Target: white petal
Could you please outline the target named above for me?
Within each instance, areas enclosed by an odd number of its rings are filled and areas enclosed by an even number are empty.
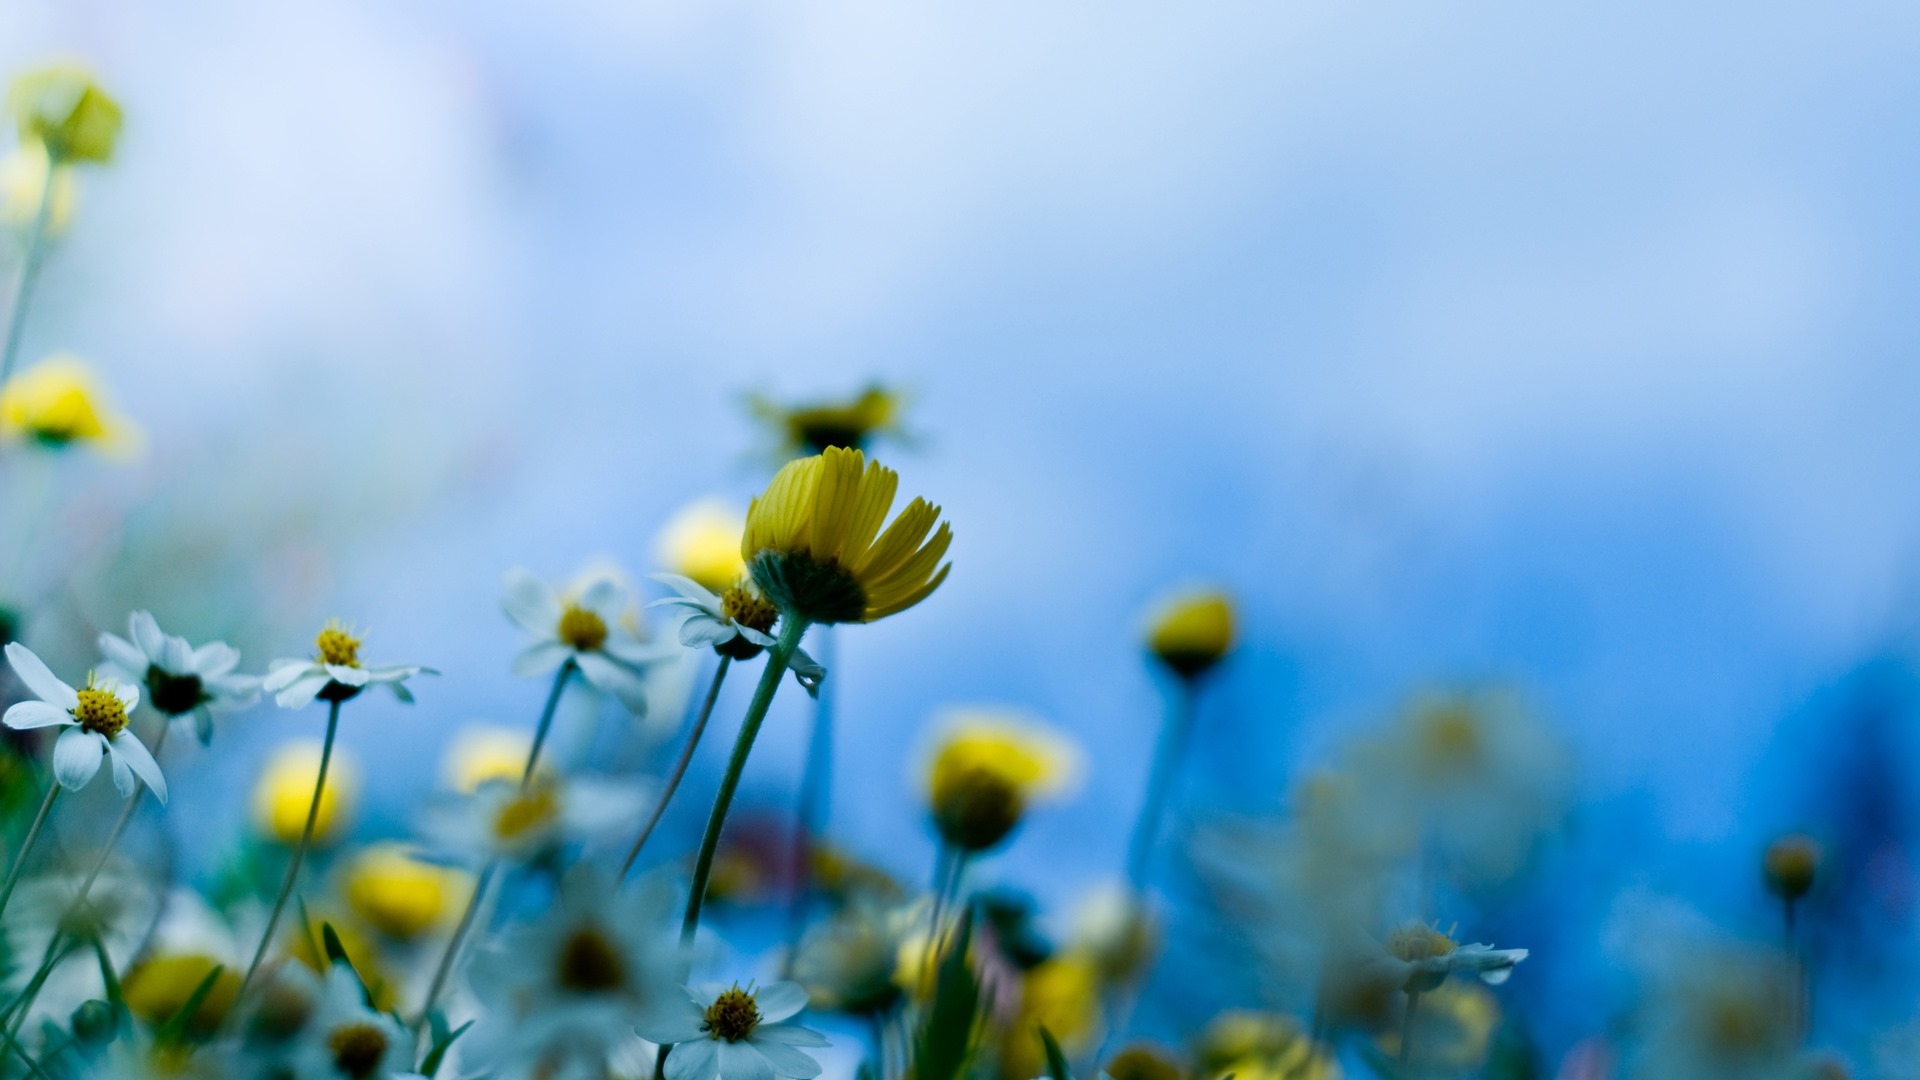
[[[635,716],[644,716],[647,709],[647,695],[645,682],[635,672],[599,653],[580,653],[575,658],[581,672],[593,685],[613,695]]]
[[[577,604],[580,608],[597,614],[609,625],[619,621],[626,611],[628,605],[626,591],[616,582],[607,578],[599,578],[591,583],[579,597]]]
[[[549,673],[559,667],[574,652],[571,648],[555,640],[549,639],[530,646],[515,657],[511,666],[512,674],[521,677],[532,677]]]
[[[751,642],[764,648],[772,647],[776,642],[772,636],[743,624],[735,624],[740,634]],[[795,655],[800,655],[797,650]]]
[[[7,709],[0,721],[8,727],[18,729],[28,729],[76,723],[71,714],[47,702],[34,700],[19,702]]]
[[[762,1052],[750,1042],[729,1042],[721,1040],[715,1042],[720,1074],[724,1080],[774,1080],[774,1071],[771,1063]]]
[[[58,679],[35,654],[16,641],[5,645],[5,655],[23,684],[37,697],[62,709],[70,711],[78,706],[77,693],[72,687]]]
[[[193,671],[193,651],[185,639],[175,636],[167,636],[159,661],[163,670],[177,674],[187,674]]]
[[[808,993],[797,983],[789,981],[773,982],[754,992],[754,1000],[763,1022],[774,1023],[788,1019],[803,1010],[808,1004]]]
[[[168,796],[167,784],[156,761],[150,752],[138,738],[128,731],[124,730],[109,743],[109,751],[115,755],[117,761],[122,761],[148,786],[163,805],[167,802]]]
[[[649,575],[655,580],[667,585],[680,595],[671,600],[690,601],[704,605],[713,605],[719,602],[718,596],[690,578],[678,574],[662,572]],[[673,602],[669,601],[656,601],[656,603]]]
[[[733,625],[708,616],[697,614],[684,619],[677,633],[681,644],[689,648],[704,648],[730,640],[737,635]]]
[[[160,629],[154,616],[145,611],[136,611],[129,617],[129,626],[132,640],[150,662],[158,663],[163,660],[166,647],[166,636]]]
[[[279,707],[289,709],[299,709],[312,702],[317,695],[331,680],[324,670],[310,670],[277,692],[275,700]]]
[[[197,739],[202,746],[210,745],[213,732],[213,720],[211,712],[207,706],[201,705],[191,711],[194,731]]]
[[[192,667],[204,679],[218,678],[225,675],[239,664],[240,654],[237,649],[223,642],[214,641],[202,646],[192,654]]]
[[[704,1021],[702,1012],[682,997],[671,1004],[647,1011],[635,1022],[635,1029],[643,1038],[662,1045],[685,1043],[704,1039],[710,1040],[702,1029]]]
[[[98,648],[108,663],[118,668],[131,678],[143,677],[151,662],[132,643],[113,634],[102,632],[97,639]]]
[[[137,708],[141,699],[141,694],[138,684],[131,682],[114,684],[112,690],[126,712],[130,714]]]
[[[717,1064],[717,1042],[708,1036],[676,1043],[670,1052],[664,1066],[665,1080],[711,1080],[715,1075]],[[725,1080],[736,1080],[732,1076]]]
[[[370,681],[371,675],[367,669],[334,664],[329,664],[323,666],[328,676],[334,681],[346,686],[358,688],[364,686]]]
[[[110,739],[107,744],[108,750],[108,760],[111,767],[112,782],[122,797],[131,797],[137,790],[138,782],[130,766],[123,757],[113,752]]]
[[[318,665],[307,661],[287,660],[276,660],[270,666],[269,673],[262,679],[262,688],[268,693],[277,693],[310,673],[321,670]]]
[[[57,782],[70,790],[78,790],[94,777],[100,768],[106,745],[104,737],[95,732],[86,730],[76,725],[63,732],[56,741],[53,753],[53,771]]]
[[[516,568],[505,574],[503,607],[508,617],[528,633],[539,635],[552,634],[561,615],[561,605],[557,594],[552,587],[523,568]]]
[[[781,1023],[777,1024],[763,1024],[755,1029],[753,1037],[758,1040],[779,1042],[791,1046],[825,1047],[830,1045],[829,1041],[818,1032],[794,1024]]]
[[[809,1080],[820,1075],[822,1069],[819,1063],[802,1051],[787,1043],[761,1037],[757,1030],[750,1042],[767,1060],[777,1075],[802,1080]]]

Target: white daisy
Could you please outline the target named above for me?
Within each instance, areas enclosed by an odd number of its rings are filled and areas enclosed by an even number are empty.
[[[516,780],[488,780],[470,793],[444,797],[428,807],[423,820],[423,833],[447,854],[479,863],[501,860],[527,861],[564,843],[596,840],[625,830],[649,802],[649,792],[629,781],[618,785],[583,776],[565,779],[538,773],[532,783],[524,786]]]
[[[401,702],[412,703],[413,697],[405,685],[406,680],[420,673],[437,674],[433,669],[414,665],[406,665],[369,668],[362,665],[358,655],[362,640],[335,619],[329,622],[316,637],[316,653],[313,659],[286,659],[274,661],[262,684],[264,690],[275,694],[275,701],[281,708],[300,709],[318,698],[332,702],[343,702],[356,696],[369,685],[386,685]]]
[[[615,697],[635,716],[644,716],[647,710],[646,667],[671,658],[670,653],[643,644],[625,624],[629,603],[628,591],[612,578],[598,575],[576,592],[563,593],[524,569],[515,568],[506,575],[503,606],[508,616],[533,639],[513,661],[512,672],[523,677],[541,676],[571,662],[591,684]]]
[[[213,716],[251,707],[259,698],[259,679],[233,673],[241,654],[230,645],[215,641],[193,649],[185,639],[163,633],[152,614],[141,610],[130,615],[128,639],[102,632],[97,643],[106,660],[105,670],[124,682],[146,685],[148,704],[173,720],[191,717],[197,737],[204,746],[210,742]]]
[[[757,591],[750,581],[742,580],[718,595],[683,574],[659,573],[652,577],[673,589],[678,595],[651,602],[650,607],[667,605],[684,609],[687,613],[678,630],[681,643],[690,648],[712,647],[720,655],[747,661],[776,642],[770,632],[778,619],[778,610]],[[828,672],[801,649],[796,649],[789,665],[797,681],[811,696],[817,696],[818,687]]]
[[[796,982],[777,982],[760,989],[713,985],[687,989],[688,996],[648,1019],[639,1030],[644,1037],[664,1045],[673,1044],[663,1070],[667,1080],[771,1080],[774,1076],[810,1080],[822,1072],[820,1064],[798,1047],[824,1047],[830,1044],[820,1033],[785,1021],[801,1012],[809,1002],[806,991]]]
[[[344,963],[331,968],[321,1000],[292,1057],[294,1075],[302,1080],[372,1080],[411,1072],[412,1041],[391,1016],[375,1012],[367,1004],[360,980]]]
[[[1427,990],[1437,986],[1453,973],[1472,973],[1491,986],[1506,982],[1516,965],[1529,956],[1527,949],[1497,949],[1485,944],[1456,944],[1450,936],[1424,923],[1411,923],[1394,931],[1385,943],[1402,983],[1410,989]]]
[[[167,785],[151,753],[128,728],[128,714],[140,703],[138,687],[90,677],[85,688],[77,690],[57,678],[35,654],[16,642],[5,646],[5,655],[28,690],[41,700],[20,702],[8,708],[0,722],[18,730],[63,725],[69,729],[59,735],[53,750],[53,770],[56,781],[70,790],[79,790],[99,772],[103,758],[111,758],[114,784],[124,797],[136,791],[136,778],[147,785],[164,805],[167,799]]]

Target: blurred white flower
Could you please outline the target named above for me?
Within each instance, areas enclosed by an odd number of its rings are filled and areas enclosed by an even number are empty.
[[[776,642],[770,634],[779,613],[746,579],[728,588],[724,594],[717,594],[688,577],[663,572],[652,577],[674,589],[677,595],[652,602],[649,606],[678,606],[686,612],[678,632],[681,643],[689,648],[712,647],[722,655],[742,660],[749,659]],[[828,672],[802,649],[795,649],[789,665],[794,677],[810,696],[817,696],[818,687]]]
[[[376,1012],[367,1003],[359,980],[350,967],[340,963],[329,971],[319,1006],[306,1027],[291,1060],[295,1076],[301,1080],[373,1080],[411,1072],[413,1041],[390,1015]]]
[[[665,1080],[766,1080],[770,1076],[810,1080],[821,1073],[821,1065],[798,1047],[826,1047],[830,1043],[816,1031],[785,1022],[803,1010],[808,1002],[807,992],[795,982],[776,982],[759,989],[714,984],[685,990],[685,996],[660,1008],[638,1027],[641,1034],[654,1042],[673,1045],[664,1065]]]
[[[616,697],[632,714],[645,716],[648,702],[645,668],[671,658],[672,653],[642,643],[626,623],[630,600],[626,588],[609,576],[595,576],[577,591],[562,592],[523,569],[515,568],[506,575],[503,605],[508,616],[530,636],[530,644],[513,660],[512,671],[523,678],[546,674],[571,661],[590,684]]]
[[[436,674],[432,669],[414,665],[401,665],[365,668],[358,657],[362,639],[336,620],[328,623],[316,637],[316,651],[313,659],[283,659],[272,662],[261,688],[275,695],[276,704],[285,709],[301,709],[317,698],[333,702],[343,702],[356,696],[368,685],[385,685],[401,702],[412,703],[412,694],[405,684],[408,679],[421,673]]]
[[[481,863],[497,860],[526,861],[567,842],[590,842],[631,828],[650,801],[651,792],[631,781],[617,784],[582,776],[563,778],[540,773],[524,787],[516,780],[488,780],[469,793],[444,795],[428,806],[421,825],[427,838],[448,855]]]
[[[97,641],[108,673],[128,683],[146,685],[148,704],[171,719],[191,719],[197,737],[204,746],[211,741],[213,716],[251,707],[260,697],[259,679],[233,673],[241,656],[231,645],[216,641],[194,648],[183,638],[165,634],[150,613],[138,610],[129,617],[129,638],[102,632]]]
[[[90,677],[86,687],[77,690],[55,677],[37,656],[16,641],[7,645],[4,653],[25,686],[41,700],[20,702],[8,708],[0,722],[16,730],[65,725],[53,748],[53,774],[59,783],[70,790],[79,790],[99,772],[103,758],[112,760],[113,783],[123,796],[133,795],[137,780],[146,784],[163,804],[168,800],[167,785],[151,753],[128,728],[128,716],[141,700],[137,687],[112,681],[97,681]]]

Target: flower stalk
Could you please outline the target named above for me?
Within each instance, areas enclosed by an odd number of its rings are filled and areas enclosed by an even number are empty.
[[[49,789],[19,848],[4,884],[0,889],[0,916],[4,912],[18,884],[29,856],[40,836],[61,788],[59,783],[50,781]]]
[[[1187,753],[1195,708],[1195,679],[1176,679],[1167,703],[1167,714],[1160,733],[1145,795],[1132,834],[1127,865],[1128,882],[1136,894],[1144,893],[1151,869],[1152,859],[1166,805]]]
[[[812,899],[812,844],[824,831],[830,804],[833,769],[834,739],[833,693],[831,684],[823,683],[819,688],[798,797],[790,853],[793,881],[787,916],[785,944],[780,979],[790,979]],[[828,670],[835,669],[832,626],[822,627],[819,651]]]
[[[524,790],[534,774],[542,750],[549,733],[556,710],[569,678],[577,666],[577,662],[571,656],[558,668],[538,722],[520,784]]]
[[[314,833],[336,738],[341,700],[329,700],[328,721],[314,789],[300,839],[294,850],[278,895],[257,948],[235,993],[229,1015],[234,1015],[267,952],[294,886]]]
[[[619,870],[617,880],[623,881],[630,872],[644,846],[657,827],[683,779],[701,739],[732,661],[732,657],[722,654],[696,719],[691,728],[685,745],[651,814],[638,833]]]
[[[55,184],[62,164],[50,155],[45,183],[41,187],[35,212],[28,227],[20,269],[16,279],[9,309],[4,351],[0,351],[0,385],[4,384],[11,374],[17,358],[29,297],[43,257],[46,235],[51,217]]]

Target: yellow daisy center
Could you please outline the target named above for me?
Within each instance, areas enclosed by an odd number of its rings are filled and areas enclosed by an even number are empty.
[[[605,992],[618,989],[625,985],[625,964],[617,949],[596,928],[582,927],[569,936],[561,948],[558,960],[557,981],[563,989],[585,993]]]
[[[388,1049],[388,1038],[380,1028],[369,1024],[353,1024],[334,1029],[329,1033],[327,1045],[337,1069],[342,1073],[357,1080],[361,1080],[374,1074]]]
[[[605,621],[599,614],[569,603],[563,611],[557,624],[556,635],[561,642],[579,651],[598,651],[605,643],[610,632]]]
[[[345,629],[341,624],[334,622],[322,629],[316,639],[317,658],[322,664],[353,668],[361,667],[357,651],[363,642]]]
[[[495,836],[502,841],[514,841],[543,826],[554,819],[558,811],[558,800],[550,788],[542,786],[532,789],[508,801],[497,810],[493,826]]]
[[[725,591],[721,598],[722,611],[728,620],[762,633],[769,633],[777,620],[778,612],[776,607],[755,591],[742,584],[737,584]]]
[[[117,695],[109,690],[90,685],[86,688],[77,691],[78,703],[70,713],[84,729],[112,738],[116,736],[125,728],[127,721],[125,706]]]
[[[1450,936],[1424,924],[1415,924],[1393,931],[1387,943],[1389,952],[1402,961],[1413,962],[1445,956],[1453,952],[1457,946]]]
[[[735,986],[719,994],[705,1012],[703,1029],[711,1033],[714,1038],[735,1042],[748,1038],[760,1022],[760,1014],[752,994]]]

